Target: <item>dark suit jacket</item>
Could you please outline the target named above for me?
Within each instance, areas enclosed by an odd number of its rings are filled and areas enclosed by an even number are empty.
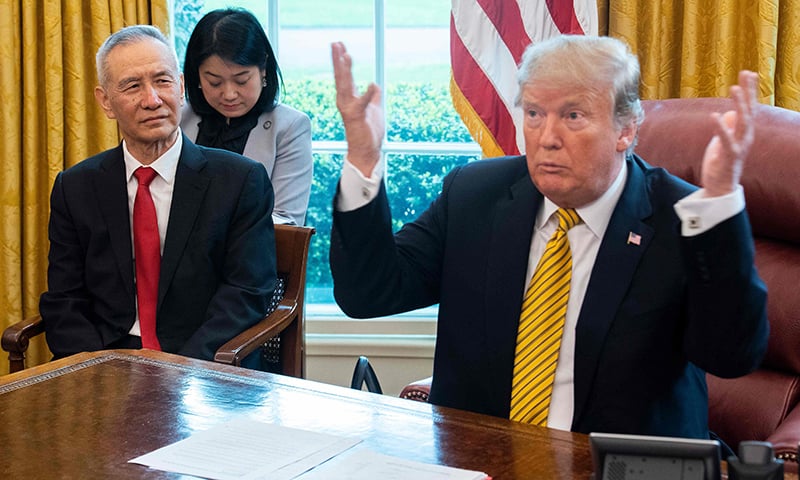
[[[157,312],[157,335],[163,350],[201,359],[211,359],[219,346],[259,320],[266,314],[276,279],[273,223],[271,219],[273,191],[265,170],[260,164],[236,154],[197,146],[184,137],[178,165],[161,266]],[[50,246],[47,292],[40,297],[40,312],[44,321],[48,346],[56,357],[103,349],[126,335],[135,321],[136,303],[131,232],[122,145],[82,161],[57,175],[52,192],[49,230]]]
[[[744,212],[697,237],[683,238],[673,204],[696,188],[660,169],[653,169],[636,156],[628,159],[628,179],[600,246],[576,327],[573,431],[598,431],[708,438],[705,371],[724,377],[743,375],[756,367],[765,353],[768,331],[765,309],[766,291],[753,266],[754,250],[748,219]],[[524,156],[478,161],[456,169],[445,179],[442,193],[416,221],[407,224],[393,237],[386,193],[354,212],[335,212],[331,245],[331,262],[336,300],[346,313],[359,318],[384,315],[440,303],[431,403],[508,417],[516,335],[535,216],[543,199],[529,177]],[[641,235],[640,245],[626,242],[630,231]]]

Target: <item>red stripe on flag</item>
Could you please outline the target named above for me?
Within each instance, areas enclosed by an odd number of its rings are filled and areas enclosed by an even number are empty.
[[[524,26],[518,4],[515,0],[479,0],[477,2],[484,11],[497,30],[505,44],[511,53],[516,63],[518,64],[526,47],[531,43]]]
[[[561,33],[566,34],[585,34],[575,14],[574,5],[572,1],[554,0],[546,0],[546,4],[550,12],[551,17]]]
[[[496,140],[506,155],[518,155],[519,151],[516,144],[516,132],[513,119],[502,100],[497,93],[494,86],[468,51],[455,30],[454,20],[451,14],[451,61],[454,79],[459,88],[472,105],[479,118],[493,134]]]

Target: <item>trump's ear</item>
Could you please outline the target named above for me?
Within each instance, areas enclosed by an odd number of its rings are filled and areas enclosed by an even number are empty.
[[[635,122],[630,122],[629,124],[623,127],[621,131],[617,141],[616,148],[617,152],[623,152],[627,150],[633,143],[635,139],[637,131],[637,126]]]
[[[94,91],[95,97],[97,101],[100,106],[104,111],[108,119],[116,119],[115,115],[111,107],[110,99],[103,87],[98,85],[96,86]]]

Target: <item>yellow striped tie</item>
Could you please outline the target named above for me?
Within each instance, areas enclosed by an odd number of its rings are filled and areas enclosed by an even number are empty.
[[[512,386],[510,419],[546,427],[555,372],[564,324],[571,280],[572,258],[566,232],[581,221],[575,209],[558,209],[556,213],[559,225],[547,244],[543,255],[538,264],[524,297],[518,331]]]

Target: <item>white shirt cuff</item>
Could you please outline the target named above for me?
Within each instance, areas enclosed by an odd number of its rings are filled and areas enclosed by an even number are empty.
[[[702,188],[680,200],[673,206],[682,223],[682,236],[689,237],[704,233],[717,225],[741,212],[745,206],[745,199],[742,186],[738,185],[734,191],[726,195],[709,198],[704,196],[705,192]]]
[[[345,157],[340,179],[339,189],[339,193],[336,204],[336,210],[344,212],[352,211],[362,207],[374,199],[378,194],[383,176],[383,164],[380,160],[373,170],[372,174],[369,178],[365,176]]]

